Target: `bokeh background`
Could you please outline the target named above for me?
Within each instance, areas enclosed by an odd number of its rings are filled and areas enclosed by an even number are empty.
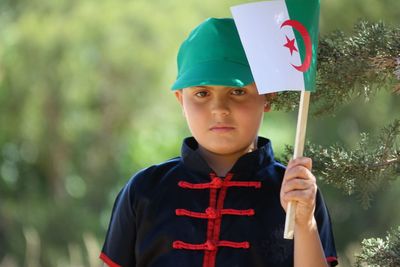
[[[192,28],[208,17],[230,17],[229,7],[246,1],[182,0],[131,0],[0,0],[0,267],[27,267],[102,266],[98,257],[108,224],[113,202],[119,190],[135,172],[144,167],[178,155],[182,139],[189,134],[181,111],[169,88],[176,75],[175,57],[179,45]],[[400,178],[376,194],[369,210],[364,210],[356,198],[321,183],[331,213],[341,266],[351,266],[363,238],[383,236],[387,230],[400,224],[398,207],[400,192]],[[356,146],[360,132],[369,132],[372,136],[400,114],[400,97],[384,90],[367,102],[358,99],[344,106],[333,115],[309,119],[307,138],[312,142],[323,145],[342,144],[350,148]],[[350,33],[353,26],[359,19],[380,20],[397,28],[400,24],[400,0],[321,0],[321,35],[337,29]],[[296,112],[275,112],[267,114],[260,134],[273,140],[274,152],[278,157],[283,153],[285,144],[293,144],[295,131]]]

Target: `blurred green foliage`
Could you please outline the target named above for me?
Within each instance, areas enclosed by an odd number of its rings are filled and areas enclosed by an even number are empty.
[[[400,226],[398,229],[394,229],[387,233],[384,241],[382,238],[376,238],[366,239],[361,242],[363,246],[360,254],[357,254],[356,259],[356,266],[359,267],[370,266],[379,267],[383,266],[388,267],[396,267],[400,265]]]
[[[150,1],[88,0],[84,1],[64,0],[0,0],[0,266],[44,266],[99,266],[98,253],[104,237],[114,199],[118,191],[134,172],[144,167],[178,155],[182,138],[190,134],[187,129],[179,107],[169,89],[176,74],[175,57],[179,44],[191,29],[205,18],[230,16],[229,7],[246,1],[178,0]],[[400,192],[399,186],[389,188],[376,196],[376,200],[371,209],[364,211],[354,199],[333,188],[321,185],[330,207],[342,266],[346,266],[351,260],[354,247],[362,238],[384,233],[392,226],[400,224],[395,198]],[[308,136],[313,143],[327,145],[338,142],[352,148],[356,143],[360,131],[373,132],[384,126],[399,114],[400,98],[383,92],[367,103],[361,100],[348,104],[333,117],[310,118]],[[382,19],[391,25],[399,25],[400,2],[396,0],[375,1],[357,0],[327,0],[321,2],[321,32],[325,33],[335,29],[350,30],[359,17],[375,20]],[[277,156],[284,152],[284,144],[293,144],[296,113],[273,112],[268,114],[260,134],[272,138]]]

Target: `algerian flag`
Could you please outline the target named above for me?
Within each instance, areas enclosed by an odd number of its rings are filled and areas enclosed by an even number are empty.
[[[315,91],[315,85],[318,31],[319,9],[319,0],[272,0],[270,1],[251,3],[233,7],[231,9],[253,76],[260,94],[288,90],[301,90],[301,94],[293,158],[299,158],[303,153],[310,95],[310,91]],[[296,202],[290,201],[288,205],[286,215],[284,238],[293,239],[294,233]]]
[[[319,8],[319,0],[273,0],[269,1],[250,3],[232,7],[231,11],[256,83],[260,94],[273,92],[290,90],[307,91],[315,91],[315,86],[317,55]]]

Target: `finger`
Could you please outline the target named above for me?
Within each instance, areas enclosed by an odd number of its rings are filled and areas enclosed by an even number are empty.
[[[295,166],[287,170],[286,168],[286,171],[284,177],[284,183],[292,179],[296,179],[297,178],[302,179],[315,181],[315,177],[314,176],[311,172],[310,170],[303,166]]]
[[[294,178],[295,179],[288,180],[283,186],[283,191],[284,193],[295,190],[303,190],[313,188],[315,184],[313,180],[308,180],[304,179]]]
[[[310,188],[311,189],[301,190],[293,190],[289,192],[283,194],[283,199],[285,202],[294,201],[308,205],[313,205],[315,202],[316,194],[314,189]]]
[[[291,168],[297,165],[300,165],[305,167],[311,171],[312,169],[312,159],[307,157],[298,157],[298,158],[290,160],[287,166],[287,169]]]

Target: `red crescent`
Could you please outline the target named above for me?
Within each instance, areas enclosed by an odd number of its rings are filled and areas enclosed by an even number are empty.
[[[306,27],[298,21],[294,20],[287,20],[282,23],[281,28],[285,26],[290,26],[297,30],[303,38],[305,46],[305,57],[302,65],[298,66],[292,64],[293,67],[302,72],[306,72],[309,68],[311,64],[312,54],[312,47],[311,38],[308,32]]]

